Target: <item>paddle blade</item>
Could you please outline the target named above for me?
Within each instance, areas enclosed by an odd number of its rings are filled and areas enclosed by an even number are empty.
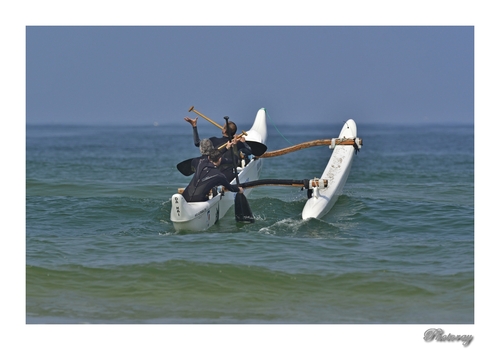
[[[265,153],[267,150],[267,146],[259,142],[253,141],[245,141],[250,147],[252,151],[252,154],[258,157]]]
[[[195,169],[193,169],[192,164],[192,160],[194,159],[188,159],[184,161],[177,164],[177,168],[183,175],[188,176],[189,176],[195,173]]]
[[[235,199],[235,217],[237,222],[252,223],[255,221],[254,217],[252,213],[247,199],[244,195],[243,193],[237,193]]]

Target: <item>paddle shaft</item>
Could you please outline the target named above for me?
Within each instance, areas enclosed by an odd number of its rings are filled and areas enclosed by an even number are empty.
[[[211,123],[216,126],[222,130],[224,129],[223,127],[214,121],[209,118],[193,108],[195,107],[193,106],[187,111],[191,112],[191,111],[195,112],[195,113]],[[245,131],[242,131],[242,133],[234,138],[238,139],[244,136],[247,136],[247,134]],[[221,149],[220,147],[219,149]]]
[[[223,127],[214,121],[209,118],[193,108],[195,107],[193,106],[187,111],[191,112],[191,111],[195,113],[203,118],[209,122],[216,126],[222,130],[223,128]]]
[[[242,134],[235,136],[234,139],[238,139],[237,140],[246,135],[243,132]],[[225,143],[221,145],[217,148],[220,150],[221,150],[226,147],[227,143]]]
[[[235,177],[238,188],[240,186],[239,178],[237,170],[237,165],[235,160],[234,153],[232,153],[231,156],[233,164],[234,171],[236,176]],[[226,121],[226,129],[228,133],[229,140],[232,141],[233,139],[233,135],[232,135],[228,124],[229,122],[229,117],[225,116],[224,118]],[[235,145],[231,146],[234,147],[235,147],[237,146]],[[233,152],[234,150],[234,148],[233,148]]]
[[[250,207],[248,201],[243,193],[239,192],[235,196],[235,201],[234,205],[235,209],[235,218],[237,222],[253,223],[255,220]],[[238,187],[241,188],[241,185],[239,179],[239,175],[237,169],[236,159],[235,158],[234,151],[237,151],[235,143],[231,151],[231,156],[233,163],[233,170],[234,168],[236,182]],[[229,117],[225,116],[226,124],[226,130],[228,133],[229,140],[233,140],[233,136],[229,127]]]

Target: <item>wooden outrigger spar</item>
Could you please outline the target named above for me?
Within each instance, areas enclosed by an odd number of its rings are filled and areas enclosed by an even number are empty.
[[[311,147],[320,146],[329,146],[333,148],[332,146],[341,145],[351,145],[355,147],[355,148],[363,145],[362,139],[358,138],[345,138],[343,139],[329,139],[315,140],[302,143],[279,150],[272,151],[266,152],[259,157],[262,158],[267,158],[279,156],[307,148]]]

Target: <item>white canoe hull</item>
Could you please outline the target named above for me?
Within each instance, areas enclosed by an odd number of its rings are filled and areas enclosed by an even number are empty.
[[[328,179],[328,187],[324,189],[315,189],[311,197],[307,201],[303,209],[302,214],[302,219],[316,218],[320,218],[329,212],[341,194],[350,172],[355,152],[355,148],[351,145],[337,145],[333,150],[331,157],[320,179]],[[357,136],[357,127],[355,121],[350,118],[344,125],[339,135],[339,139],[346,138],[355,139]]]
[[[228,211],[234,204],[236,193],[230,192],[226,192],[222,194],[220,193],[208,201],[202,202],[187,202],[181,194],[174,194],[172,197],[172,207],[170,217],[176,231],[202,231],[206,230],[218,222]],[[267,137],[267,125],[265,108],[261,108],[257,113],[253,126],[247,133],[246,139],[250,141],[255,141],[265,144]],[[263,163],[263,159],[257,159],[253,158],[239,173],[239,177],[240,183],[259,180]],[[250,195],[252,188],[247,188],[244,192],[246,196]],[[230,184],[237,184],[235,178]]]

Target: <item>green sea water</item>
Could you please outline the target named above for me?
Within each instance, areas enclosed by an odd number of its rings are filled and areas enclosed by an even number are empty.
[[[233,210],[206,232],[176,233],[170,220],[171,195],[190,181],[176,170],[176,164],[199,153],[192,143],[191,131],[188,125],[148,126],[90,126],[28,125],[26,129],[26,324],[37,324],[338,324],[474,324],[474,129],[472,125],[433,125],[411,126],[358,124],[358,134],[365,144],[356,156],[343,194],[329,213],[321,219],[301,220],[301,213],[307,194],[296,187],[256,187],[248,198],[257,221],[252,224],[235,223]],[[265,159],[261,178],[301,179],[321,176],[331,152],[327,147],[315,147],[278,157]],[[343,123],[340,119],[329,126],[269,126],[268,149],[275,150],[302,142],[338,136]],[[202,139],[219,133],[213,126],[204,125],[199,128]]]

